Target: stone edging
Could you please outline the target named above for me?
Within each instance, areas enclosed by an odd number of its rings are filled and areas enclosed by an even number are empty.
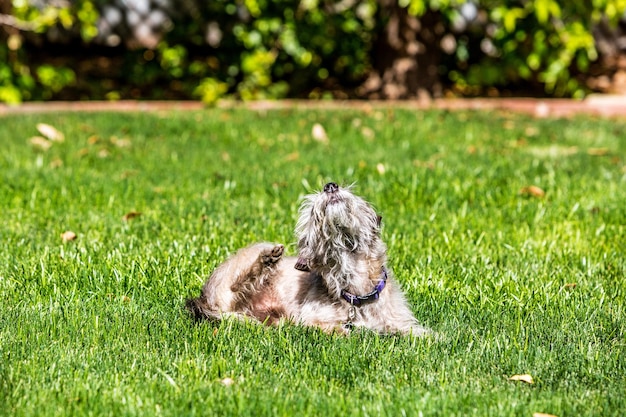
[[[228,101],[219,102],[218,108],[247,108],[258,111],[276,109],[339,109],[348,108],[359,109],[396,108],[422,110],[434,109],[455,110],[505,111],[528,114],[537,117],[569,117],[580,114],[584,114],[605,117],[626,117],[626,96],[614,96],[594,95],[582,100],[555,99],[510,98],[448,99],[413,101],[357,101],[289,100],[242,102]],[[202,103],[195,101],[79,101],[75,102],[29,102],[16,106],[0,105],[0,115],[27,113],[74,112],[99,112],[103,111],[122,112],[189,111],[204,109]]]

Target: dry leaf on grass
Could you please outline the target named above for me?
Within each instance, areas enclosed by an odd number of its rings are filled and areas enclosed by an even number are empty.
[[[235,381],[231,378],[227,377],[220,381],[221,384],[225,386],[229,386],[233,385]]]
[[[110,152],[106,149],[100,149],[102,150],[98,151],[98,157],[102,159],[108,158],[110,156]]]
[[[64,243],[75,240],[77,237],[76,233],[75,233],[71,231],[66,231],[61,234],[61,238]]]
[[[312,131],[312,135],[313,139],[319,142],[324,143],[328,143],[329,139],[326,132],[324,128],[321,124],[317,123],[316,122],[313,126]]]
[[[132,142],[128,139],[124,138],[119,138],[115,136],[110,137],[110,142],[115,146],[121,148],[130,147]]]
[[[541,198],[545,196],[545,191],[539,187],[537,186],[532,185],[524,187],[520,190],[520,194],[527,196]]]
[[[587,151],[588,155],[593,156],[604,156],[608,155],[610,151],[609,150],[608,148],[589,148]]]
[[[368,127],[363,127],[361,130],[361,135],[362,133],[363,137],[370,140],[375,138],[375,131],[372,129]]]
[[[299,152],[296,151],[287,155],[285,158],[285,160],[289,162],[296,161],[300,158]]]
[[[524,131],[526,136],[533,137],[538,135],[539,133],[539,129],[534,126],[527,126]]]
[[[34,149],[42,151],[47,151],[52,145],[52,143],[48,140],[43,137],[39,136],[35,136],[31,138],[30,137],[29,142]]]
[[[378,163],[376,167],[377,170],[379,174],[383,175],[386,171],[385,165],[381,163]]]
[[[48,124],[42,123],[38,123],[36,126],[37,130],[46,138],[51,141],[58,142],[63,142],[65,138],[63,133],[59,131],[54,127]]]
[[[512,120],[505,120],[503,124],[504,129],[509,130],[511,130],[515,128],[516,126],[515,122]]]
[[[544,413],[533,413],[533,417],[558,417],[555,415]]]
[[[123,216],[123,220],[125,221],[129,221],[142,215],[142,214],[143,213],[139,212],[132,211],[127,213]]]
[[[509,380],[514,381],[519,381],[524,382],[529,384],[533,384],[534,382],[532,376],[528,374],[522,374],[518,375],[514,375],[509,378]]]

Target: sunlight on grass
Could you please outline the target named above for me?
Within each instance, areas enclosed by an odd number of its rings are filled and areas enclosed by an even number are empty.
[[[596,119],[548,120],[492,113],[411,112],[391,109],[376,111],[275,111],[217,110],[183,113],[127,114],[108,113],[10,116],[0,119],[4,150],[0,156],[0,212],[0,415],[390,415],[555,415],[622,415],[626,409],[626,297],[624,279],[626,268],[626,123]],[[196,294],[211,270],[236,249],[258,240],[283,242],[291,255],[296,250],[293,234],[299,198],[330,180],[351,185],[381,212],[391,268],[405,289],[418,320],[437,331],[437,337],[417,340],[360,333],[347,338],[289,325],[272,328],[228,321],[217,325],[193,325],[181,307],[186,297]],[[65,136],[45,147],[30,138],[38,136],[37,123],[47,123]],[[322,142],[311,134],[318,123],[327,137]],[[509,378],[528,374],[532,383]]]

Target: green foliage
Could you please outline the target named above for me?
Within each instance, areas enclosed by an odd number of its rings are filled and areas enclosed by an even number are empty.
[[[455,38],[453,50],[438,65],[445,85],[461,95],[484,94],[486,90],[541,85],[546,95],[582,97],[585,93],[584,75],[598,58],[590,28],[603,18],[615,23],[626,11],[626,0],[610,0],[559,2],[555,0],[510,1],[494,0],[475,0],[477,18],[464,24],[461,9],[469,3],[465,0],[398,0],[396,6],[383,5],[375,0],[357,0],[353,2],[337,2],[330,0],[283,0],[272,2],[262,0],[194,2],[194,11],[173,15],[173,25],[153,50],[129,49],[122,53],[108,80],[91,81],[71,69],[80,66],[36,61],[37,44],[53,30],[66,38],[79,39],[85,45],[96,43],[99,2],[92,0],[58,3],[39,8],[24,0],[13,0],[13,13],[18,30],[12,30],[0,44],[0,101],[15,103],[24,100],[59,98],[67,91],[81,90],[86,98],[129,98],[198,97],[209,103],[228,95],[245,100],[290,97],[319,97],[323,91],[336,88],[348,91],[361,84],[372,70],[372,60],[378,58],[375,40],[381,37],[386,24],[384,8],[401,6],[417,17],[432,10],[440,17],[437,30]]]
[[[198,96],[199,96],[204,103],[208,105],[214,105],[228,90],[228,86],[224,83],[217,80],[213,78],[204,78],[200,84],[193,93]]]
[[[583,97],[587,92],[583,77],[575,77],[585,73],[598,57],[591,28],[603,18],[607,18],[614,23],[621,17],[626,9],[626,2],[622,0],[610,0],[594,2],[577,1],[564,3],[553,0],[541,0],[504,2],[497,0],[482,0],[478,3],[489,19],[477,30],[459,36],[462,47],[470,43],[474,45],[488,45],[491,50],[487,52],[476,48],[458,59],[459,68],[454,70],[451,77],[461,91],[477,91],[490,86],[503,87],[509,85],[528,83],[541,83],[547,95],[560,97],[564,96]]]
[[[43,95],[45,99],[47,94],[55,93],[60,91],[67,86],[74,82],[75,78],[75,74],[71,69],[62,67],[55,67],[45,64],[36,68],[36,75],[38,80],[44,91]]]
[[[16,104],[24,100],[43,99],[49,99],[65,88],[74,84],[76,77],[74,71],[70,68],[56,65],[33,63],[33,58],[29,52],[28,38],[35,34],[44,34],[52,28],[70,33],[77,32],[83,41],[88,42],[97,35],[96,23],[99,15],[95,6],[91,0],[81,0],[59,5],[47,5],[42,8],[37,8],[27,1],[17,0],[13,2],[12,15],[15,19],[15,27],[21,31],[13,30],[0,45],[0,94],[0,101]]]
[[[369,57],[376,4],[373,0],[361,1],[358,14],[353,8],[333,11],[331,2],[284,0],[271,3],[251,1],[245,1],[246,11],[251,18],[242,18],[237,15],[237,7],[230,3],[208,3],[200,14],[225,17],[218,25],[225,35],[215,54],[218,64],[208,70],[209,77],[220,79],[229,85],[229,91],[241,99],[278,98],[305,94],[312,86],[324,84],[330,76],[338,83],[350,83],[363,78],[369,69]],[[193,34],[184,32],[175,34],[178,39],[189,38]],[[229,31],[233,36],[228,39]]]
[[[379,108],[374,110],[292,111],[209,110],[200,112],[74,113],[5,116],[0,119],[0,213],[0,416],[344,416],[531,416],[538,412],[560,416],[623,416],[626,412],[626,275],[625,121],[578,117],[566,120],[540,119],[483,112],[425,112]],[[262,240],[283,242],[292,256],[299,197],[330,180],[355,185],[357,192],[373,203],[383,217],[382,235],[388,247],[389,265],[418,318],[439,336],[422,340],[357,333],[347,338],[287,324],[276,329],[231,321],[194,325],[183,310],[184,298],[198,294],[205,279],[220,262],[243,245]],[[39,123],[49,123],[65,134],[65,142],[53,142],[47,151],[32,149],[28,141]],[[313,140],[310,131],[315,122],[327,128],[328,144]],[[532,184],[546,191],[543,197],[519,192]],[[531,374],[534,384],[508,380],[514,374]],[[76,240],[63,242],[60,235],[68,229],[78,234]],[[125,222],[125,212],[143,213]]]

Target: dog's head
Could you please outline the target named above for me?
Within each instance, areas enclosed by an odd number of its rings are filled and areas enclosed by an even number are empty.
[[[347,256],[360,257],[369,257],[372,249],[377,247],[380,240],[380,224],[381,218],[366,201],[352,193],[350,188],[343,188],[332,182],[325,185],[323,191],[306,196],[300,208],[300,214],[296,229],[296,233],[298,241],[299,257],[296,268],[303,270],[315,270],[325,267],[333,268]]]

